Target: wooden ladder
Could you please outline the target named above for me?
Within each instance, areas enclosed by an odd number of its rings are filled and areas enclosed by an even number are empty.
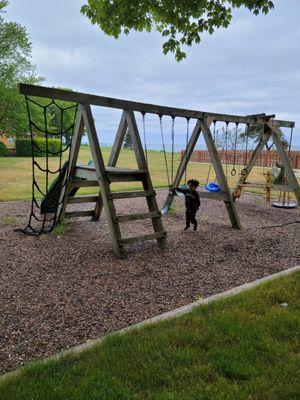
[[[161,219],[161,213],[158,207],[156,199],[156,192],[154,191],[148,170],[137,170],[121,169],[112,167],[108,167],[106,170],[107,177],[109,184],[112,182],[137,181],[141,181],[144,190],[138,190],[122,192],[111,192],[109,186],[109,191],[107,194],[112,204],[111,211],[112,219],[118,233],[117,239],[119,247],[119,251],[121,254],[121,258],[125,256],[124,246],[130,244],[137,242],[141,242],[149,240],[156,240],[161,247],[165,247],[166,241],[166,232],[163,227]],[[124,222],[142,220],[146,219],[151,219],[154,233],[130,237],[122,237],[119,224]],[[135,198],[145,198],[148,206],[148,212],[144,212],[131,214],[117,214],[116,211],[114,201],[122,199],[132,199]]]
[[[99,187],[98,179],[92,180],[72,179],[72,182],[70,186],[70,190],[68,193],[66,200],[66,205],[76,204],[91,203],[95,203],[94,209],[88,210],[83,210],[69,211],[65,210],[64,218],[85,217],[90,217],[94,221],[98,221],[101,213],[102,205],[101,193],[97,194],[74,196],[71,194],[74,189],[78,189],[82,187]]]

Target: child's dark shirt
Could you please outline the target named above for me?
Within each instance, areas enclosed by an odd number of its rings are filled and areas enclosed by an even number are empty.
[[[176,188],[175,190],[185,195],[185,205],[187,209],[196,211],[200,206],[200,198],[199,194],[196,190],[191,192],[189,189]]]

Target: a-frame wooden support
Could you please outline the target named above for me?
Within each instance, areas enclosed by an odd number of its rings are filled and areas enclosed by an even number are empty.
[[[86,112],[84,106],[79,104],[77,110],[77,114],[70,153],[68,171],[65,177],[65,181],[63,183],[63,189],[61,192],[57,213],[59,221],[62,222],[65,217],[88,216],[92,217],[93,220],[98,220],[100,216],[103,204],[102,203],[102,199],[100,191],[98,195],[94,195],[75,197],[69,197],[69,195],[75,187],[81,187],[98,186],[98,183],[94,181],[90,182],[86,181],[80,181],[76,180],[76,165],[85,125],[84,116]],[[75,204],[77,203],[96,203],[94,210],[84,211],[66,212],[67,206],[69,204]]]
[[[259,155],[265,146],[268,142],[270,135],[268,131],[264,127],[264,132],[257,144],[246,166],[243,170],[245,174],[241,174],[238,182],[233,192],[233,197],[234,201],[238,198],[240,197],[244,183],[246,182],[246,180],[254,166],[259,156]]]
[[[241,229],[241,225],[239,219],[231,193],[224,173],[222,165],[209,128],[212,122],[211,117],[206,119],[198,119],[189,141],[182,158],[172,184],[173,187],[178,187],[184,174],[193,151],[201,132],[203,133],[207,148],[220,186],[222,191],[221,193],[213,193],[201,192],[200,196],[207,198],[218,200],[223,200],[225,203],[232,227],[236,229]],[[163,209],[167,209],[176,195],[169,193],[164,205]]]
[[[281,161],[284,167],[286,176],[288,181],[288,185],[286,185],[287,190],[294,193],[299,207],[300,207],[300,187],[293,170],[287,153],[282,143],[281,136],[276,120],[274,121],[270,120],[264,124],[264,132],[259,141],[248,163],[245,168],[246,173],[240,176],[240,178],[233,192],[233,198],[234,200],[240,197],[244,183],[249,176],[259,156],[259,155],[271,137],[274,142],[276,148]]]
[[[138,129],[133,111],[123,111],[114,143],[112,149],[108,163],[108,168],[114,168],[116,166],[125,135],[128,128],[131,138],[134,152],[139,170],[145,171],[145,174],[142,183],[144,191],[140,193],[145,195],[149,211],[149,213],[154,215],[159,214],[159,218],[155,217],[151,218],[154,232],[157,234],[164,231],[161,219],[161,214],[157,204],[155,191],[154,191],[147,163],[141,141]],[[165,236],[158,239],[158,242],[161,247],[165,247]]]
[[[94,220],[99,218],[103,207],[106,213],[114,253],[121,258],[125,257],[124,245],[140,241],[156,239],[160,246],[164,248],[166,241],[166,233],[163,228],[160,211],[157,205],[155,192],[153,188],[133,111],[124,111],[121,120],[109,162],[107,168],[104,162],[90,106],[83,104],[78,107],[77,119],[70,154],[69,171],[65,184],[66,194],[70,193],[74,187],[89,186],[99,186],[99,196],[86,196],[86,199],[96,201],[96,205],[94,211],[79,211],[66,213],[67,204],[71,203],[84,202],[83,196],[75,198],[65,196],[59,211],[60,222],[68,216],[92,216]],[[113,200],[134,197],[146,197],[149,212],[129,215],[117,215]],[[138,166],[137,170],[115,168],[127,128],[129,129]],[[154,233],[135,237],[122,238],[119,223],[122,222],[135,220],[151,218]],[[82,136],[84,128],[86,128],[95,168],[76,166]],[[116,181],[134,181],[139,179],[143,185],[143,190],[131,192],[111,192],[110,183]]]
[[[284,148],[284,147],[280,138],[280,133],[277,126],[271,121],[267,123],[267,125],[271,132],[272,137],[285,170],[285,174],[286,174],[289,186],[290,186],[291,190],[295,195],[299,208],[300,206],[300,187],[293,170],[287,153]]]
[[[231,223],[232,227],[236,229],[241,229],[241,225],[239,219],[233,199],[228,184],[221,162],[219,158],[218,153],[213,140],[209,126],[205,120],[200,120],[202,130],[208,151],[210,155],[213,166],[215,170],[217,180],[222,191],[226,195],[224,200],[225,204]],[[210,119],[210,124],[212,121]]]

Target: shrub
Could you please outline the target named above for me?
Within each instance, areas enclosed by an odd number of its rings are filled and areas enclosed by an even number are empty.
[[[15,143],[16,155],[21,157],[29,157],[32,155],[31,140],[29,139],[21,138],[17,138]]]
[[[17,156],[24,157],[28,157],[32,156],[32,149],[31,140],[27,138],[16,138],[16,152]],[[34,148],[34,156],[45,156],[46,150],[46,138],[35,138],[34,141],[36,145]],[[55,156],[55,154],[50,153],[56,153],[60,151],[60,140],[56,139],[48,138],[48,146],[49,156]]]
[[[9,152],[6,145],[4,144],[6,143],[0,142],[0,157],[5,157],[9,156]]]

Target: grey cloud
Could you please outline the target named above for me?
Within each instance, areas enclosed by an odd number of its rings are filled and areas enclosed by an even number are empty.
[[[25,25],[30,34],[34,50],[34,59],[39,74],[47,78],[46,85],[67,87],[80,91],[134,100],[180,107],[235,114],[249,114],[259,112],[276,113],[278,118],[293,119],[300,127],[300,74],[299,70],[300,58],[300,31],[299,27],[300,13],[300,2],[296,0],[275,1],[275,10],[268,15],[256,17],[242,10],[235,11],[236,17],[229,29],[217,31],[213,36],[205,35],[201,44],[187,50],[188,59],[178,64],[171,55],[164,56],[161,52],[161,39],[158,34],[134,33],[116,40],[105,36],[97,27],[91,26],[88,20],[79,13],[80,7],[85,0],[72,0],[45,2],[34,0],[22,1],[11,1],[6,18],[18,21]],[[104,142],[110,141],[118,123],[119,111],[95,110],[95,118]],[[148,126],[154,141],[159,141],[159,127],[155,118],[148,116]],[[178,120],[179,139],[183,141],[185,126],[184,121]],[[300,148],[300,129],[296,128],[295,142]],[[166,131],[170,128],[169,122],[166,122]]]

